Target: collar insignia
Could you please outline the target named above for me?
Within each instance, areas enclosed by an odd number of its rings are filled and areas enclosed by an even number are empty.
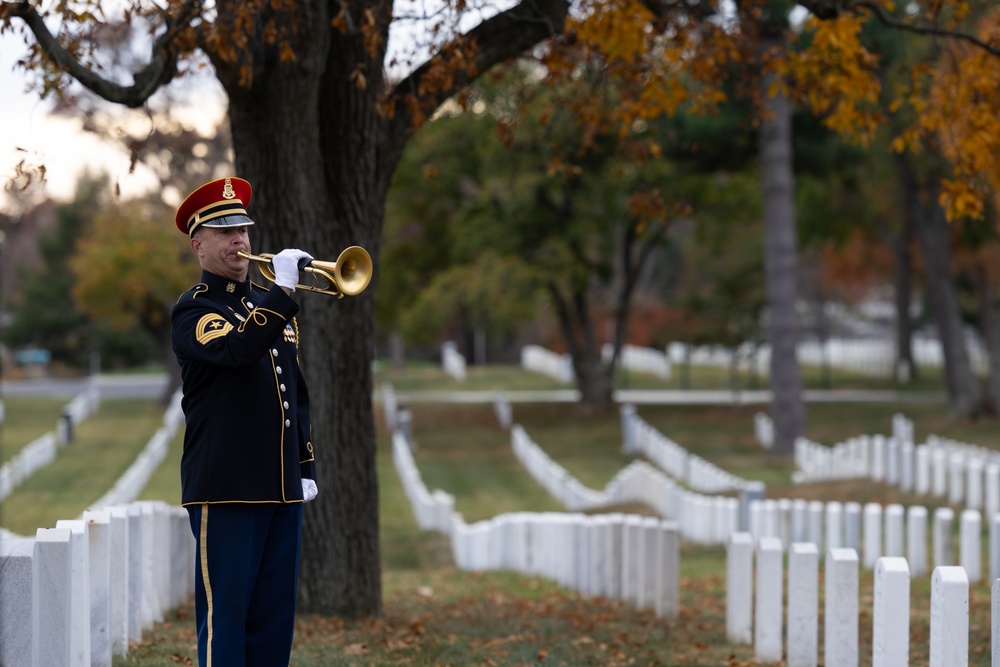
[[[237,285],[233,282],[229,282],[226,287],[226,291],[231,294],[235,292],[236,286]]]

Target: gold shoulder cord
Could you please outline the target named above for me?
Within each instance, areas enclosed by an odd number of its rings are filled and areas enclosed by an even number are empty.
[[[292,322],[294,327],[295,333],[295,340],[296,348],[298,351],[299,345],[299,330],[297,320],[294,316]]]

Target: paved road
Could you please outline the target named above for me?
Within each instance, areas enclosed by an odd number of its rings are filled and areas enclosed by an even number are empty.
[[[767,405],[771,399],[771,391],[685,390],[617,390],[613,396],[618,403],[680,405]],[[851,403],[880,402],[919,403],[944,403],[947,397],[942,393],[923,393],[867,390],[811,390],[805,392],[805,400],[812,403],[835,402]],[[401,403],[491,403],[496,399],[497,391],[436,391],[406,392],[396,391],[397,400]],[[579,392],[574,389],[543,391],[504,391],[503,395],[510,403],[573,402],[579,401]]]
[[[733,392],[726,390],[620,390],[615,392],[615,400],[620,403],[694,405],[767,405],[770,401],[770,392],[765,390]],[[945,403],[947,397],[942,393],[923,393],[867,390],[807,390],[805,400],[812,403],[833,402]],[[166,376],[159,374],[118,376],[100,375],[95,381],[102,398],[159,398],[166,388]],[[90,380],[85,378],[71,380],[49,379],[26,380],[0,383],[0,396],[42,396],[71,398],[82,391]],[[400,403],[492,403],[498,394],[492,390],[466,391],[447,391],[395,392]],[[555,390],[511,390],[502,392],[510,403],[577,402],[580,393],[573,389]],[[381,400],[381,392],[376,390],[373,398],[377,401]]]
[[[96,378],[58,379],[49,378],[0,382],[0,396],[25,396],[61,398],[71,398],[82,392],[92,380],[100,391],[101,398],[159,398],[165,391],[167,380],[164,374],[149,374],[147,375],[101,375]]]

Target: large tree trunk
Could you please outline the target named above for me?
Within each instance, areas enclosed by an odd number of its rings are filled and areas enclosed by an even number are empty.
[[[214,16],[201,16],[191,32],[183,28],[201,13],[202,2],[185,2],[167,21],[171,28],[154,41],[150,62],[128,87],[100,76],[78,61],[53,38],[36,3],[10,3],[10,15],[23,19],[53,63],[107,101],[138,108],[177,74],[177,62],[194,43],[208,56],[227,95],[237,175],[247,178],[255,188],[249,212],[258,221],[252,236],[258,250],[277,251],[286,247],[301,247],[321,259],[335,259],[346,245],[358,244],[368,249],[376,266],[371,286],[362,295],[338,301],[320,295],[300,294],[300,359],[311,385],[313,441],[316,445],[319,497],[306,507],[299,597],[302,609],[353,618],[381,615],[381,600],[375,434],[371,391],[371,362],[374,355],[374,296],[378,281],[378,255],[387,189],[407,140],[423,120],[482,73],[526,51],[563,30],[568,8],[567,0],[522,0],[476,25],[387,91],[384,73],[392,2],[343,3],[309,0],[293,3],[245,3],[238,0],[221,0],[214,4]],[[185,41],[183,46],[170,41],[171,36]]]
[[[926,200],[916,219],[916,231],[924,261],[926,277],[939,338],[943,351],[946,384],[952,416],[956,418],[975,418],[982,411],[981,393],[978,381],[973,372],[965,342],[964,329],[950,267],[950,229],[944,211],[938,203],[938,187],[935,180],[934,185],[928,186]]]
[[[797,356],[797,346],[799,335],[796,311],[798,273],[796,219],[794,200],[791,105],[787,97],[779,92],[772,96],[770,91],[775,78],[768,73],[762,79],[763,113],[759,133],[761,160],[764,222],[765,226],[765,261],[769,342],[771,346],[770,370],[771,378],[771,414],[775,428],[773,452],[778,455],[792,455],[796,438],[802,436],[805,426],[805,413],[800,369]],[[779,44],[775,39],[770,45]]]
[[[318,498],[305,506],[299,599],[301,610],[358,618],[382,614],[375,437],[371,369],[374,352],[374,295],[377,288],[377,261],[386,190],[394,166],[380,162],[379,143],[368,139],[385,132],[374,94],[360,94],[349,73],[370,57],[361,44],[329,46],[331,41],[352,39],[329,29],[323,3],[306,24],[316,31],[305,34],[298,61],[255,71],[252,87],[227,86],[237,171],[254,185],[250,214],[258,221],[251,234],[257,251],[277,252],[288,247],[305,249],[318,259],[333,260],[349,244],[367,248],[375,263],[376,273],[369,288],[360,295],[341,299],[300,291],[294,296],[299,303],[300,360],[310,387],[312,438],[316,449]],[[378,88],[380,83],[374,75],[367,85]],[[353,52],[357,59],[335,59]],[[367,71],[381,72],[380,63]]]
[[[902,228],[892,242],[893,254],[895,294],[896,330],[896,380],[902,382],[910,382],[916,379],[919,371],[913,357],[912,342],[913,322],[909,312],[912,298],[912,269],[913,265],[912,250],[913,230],[912,217],[908,216],[903,222]]]
[[[989,272],[985,266],[979,266],[981,329],[982,335],[988,355],[989,372],[988,379],[988,408],[991,413],[996,415],[1000,406],[1000,302],[997,298],[997,291]]]
[[[551,283],[548,288],[555,309],[560,328],[572,361],[576,385],[580,395],[579,405],[586,411],[607,412],[612,406],[614,377],[617,355],[613,356],[609,364],[603,362],[594,326],[590,318],[586,295],[581,292],[574,293],[568,300],[557,286]]]

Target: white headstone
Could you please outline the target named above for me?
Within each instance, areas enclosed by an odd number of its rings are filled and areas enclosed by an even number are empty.
[[[931,590],[930,653],[930,667],[968,667],[969,599],[969,582],[964,568],[957,566],[942,566],[935,568],[932,575]]]
[[[966,465],[966,508],[981,510],[984,504],[983,497],[984,461],[976,455],[968,458]]]
[[[0,539],[0,620],[0,665],[32,665],[32,594],[34,539]]]
[[[806,541],[816,544],[821,552],[825,551],[826,545],[823,533],[824,505],[821,501],[815,500],[809,502],[809,516],[808,537]]]
[[[128,633],[128,571],[129,563],[128,550],[129,546],[128,533],[128,511],[126,506],[115,506],[108,509],[110,520],[110,570],[109,607],[110,611],[109,632],[113,656],[123,656],[127,654],[129,640]]]
[[[901,490],[908,493],[914,489],[915,477],[915,445],[910,441],[903,441],[900,446],[899,454],[900,464],[900,478],[899,485]]]
[[[753,552],[754,544],[752,536],[746,532],[737,532],[732,535],[727,546],[726,609],[727,640],[735,644],[750,644],[753,640]]]
[[[918,495],[925,495],[929,493],[931,488],[931,453],[929,447],[924,444],[915,446],[914,465],[914,482],[913,491]]]
[[[947,493],[948,483],[948,462],[947,453],[943,447],[938,445],[932,447],[930,451],[931,455],[931,493],[938,497],[943,497]]]
[[[859,604],[858,597],[859,565],[857,553],[852,549],[832,549],[827,552],[825,562],[825,600],[824,639],[825,655],[824,664],[828,667],[856,667],[858,663],[858,634]]]
[[[995,513],[1000,511],[1000,464],[993,462],[987,464],[984,473],[985,497],[984,501],[985,505],[985,516],[991,516]]]
[[[495,414],[502,429],[509,430],[512,423],[512,412],[511,405],[503,391],[496,391],[494,395],[494,406]]]
[[[90,634],[91,652],[91,667],[112,667],[112,653],[110,627],[111,615],[111,517],[108,511],[88,511],[83,512],[83,521],[87,523],[89,541],[90,613],[91,630]]]
[[[991,587],[991,665],[1000,665],[1000,579],[994,578]]]
[[[81,642],[74,639],[73,602],[72,587],[68,584],[76,573],[73,553],[72,534],[69,528],[39,529],[37,529],[33,555],[32,582],[34,604],[32,608],[32,653],[36,667],[62,667],[80,664],[74,657],[74,648]]]
[[[608,532],[609,538],[606,543],[605,560],[605,595],[612,599],[622,599],[622,581],[621,577],[622,567],[621,563],[623,546],[624,513],[613,513],[608,516],[609,523]]]
[[[862,509],[860,503],[853,501],[844,504],[844,541],[841,547],[853,549],[860,552],[862,547],[861,541],[862,527]]]
[[[806,542],[808,535],[808,505],[806,500],[799,498],[792,500],[792,529],[791,542]]]
[[[830,501],[826,503],[826,541],[827,549],[841,548],[844,546],[843,537],[844,532],[843,525],[843,507],[841,503],[837,501]]]
[[[959,563],[965,569],[969,582],[978,582],[981,578],[981,537],[982,523],[980,511],[973,509],[967,509],[962,511],[960,518]]]
[[[143,554],[144,544],[142,533],[142,518],[141,509],[138,504],[132,503],[126,506],[128,519],[128,600],[127,619],[130,642],[139,642],[142,638],[142,601],[144,558]]]
[[[656,560],[658,564],[654,581],[657,594],[655,602],[655,610],[658,617],[663,618],[675,618],[679,611],[680,529],[675,521],[661,521],[658,528],[659,538],[657,542],[658,550]]]
[[[927,508],[920,506],[910,506],[907,510],[907,557],[910,568],[911,577],[921,577],[928,571],[927,544]]]
[[[901,474],[900,467],[900,446],[898,441],[894,438],[889,438],[886,443],[886,475],[885,482],[890,485],[899,486]]]
[[[88,526],[83,520],[61,520],[56,523],[56,529],[70,529],[73,564],[73,575],[68,583],[71,589],[72,603],[72,636],[70,665],[85,667],[90,664],[91,655],[91,619],[89,569],[89,533]]]
[[[620,408],[620,416],[622,432],[622,445],[621,450],[623,454],[630,455],[638,454],[639,450],[637,435],[637,426],[635,422],[636,410],[635,406],[631,404],[623,404]]]
[[[639,609],[656,609],[658,596],[660,598],[660,593],[656,588],[659,572],[663,568],[663,563],[659,561],[661,532],[659,519],[652,517],[645,517],[642,522],[640,528],[641,534],[640,547],[642,551],[640,565],[639,588],[637,602]]]
[[[965,496],[965,479],[966,459],[965,455],[959,452],[953,452],[948,459],[948,495],[949,503],[953,505],[959,505]]]
[[[882,506],[877,503],[865,503],[864,510],[864,566],[868,569],[874,568],[875,563],[882,555]]]
[[[953,562],[953,549],[952,526],[954,519],[954,512],[948,507],[939,507],[934,511],[933,522],[933,564],[935,568],[943,566],[951,566]]]
[[[905,557],[904,535],[905,511],[901,504],[891,504],[886,507],[885,516],[885,556],[890,557]]]
[[[778,537],[764,537],[759,540],[757,555],[754,638],[755,657],[757,660],[775,662],[781,660],[783,651],[782,621],[783,603],[783,545]]]
[[[878,481],[884,480],[886,475],[886,441],[883,435],[876,435],[871,441],[872,478]]]
[[[874,581],[873,648],[872,663],[873,667],[909,667],[909,621],[910,573],[906,559],[899,557],[882,557],[876,563]]]
[[[633,604],[637,604],[639,599],[639,570],[642,558],[641,547],[641,529],[642,517],[638,515],[627,514],[623,526],[621,572],[622,570],[622,599]]]
[[[818,551],[816,545],[811,543],[794,543],[790,546],[788,567],[787,636],[787,656],[786,667],[816,667],[818,658]]]
[[[1000,513],[994,513],[989,515],[988,538],[989,540],[988,551],[989,573],[990,581],[994,581],[1000,577]]]

